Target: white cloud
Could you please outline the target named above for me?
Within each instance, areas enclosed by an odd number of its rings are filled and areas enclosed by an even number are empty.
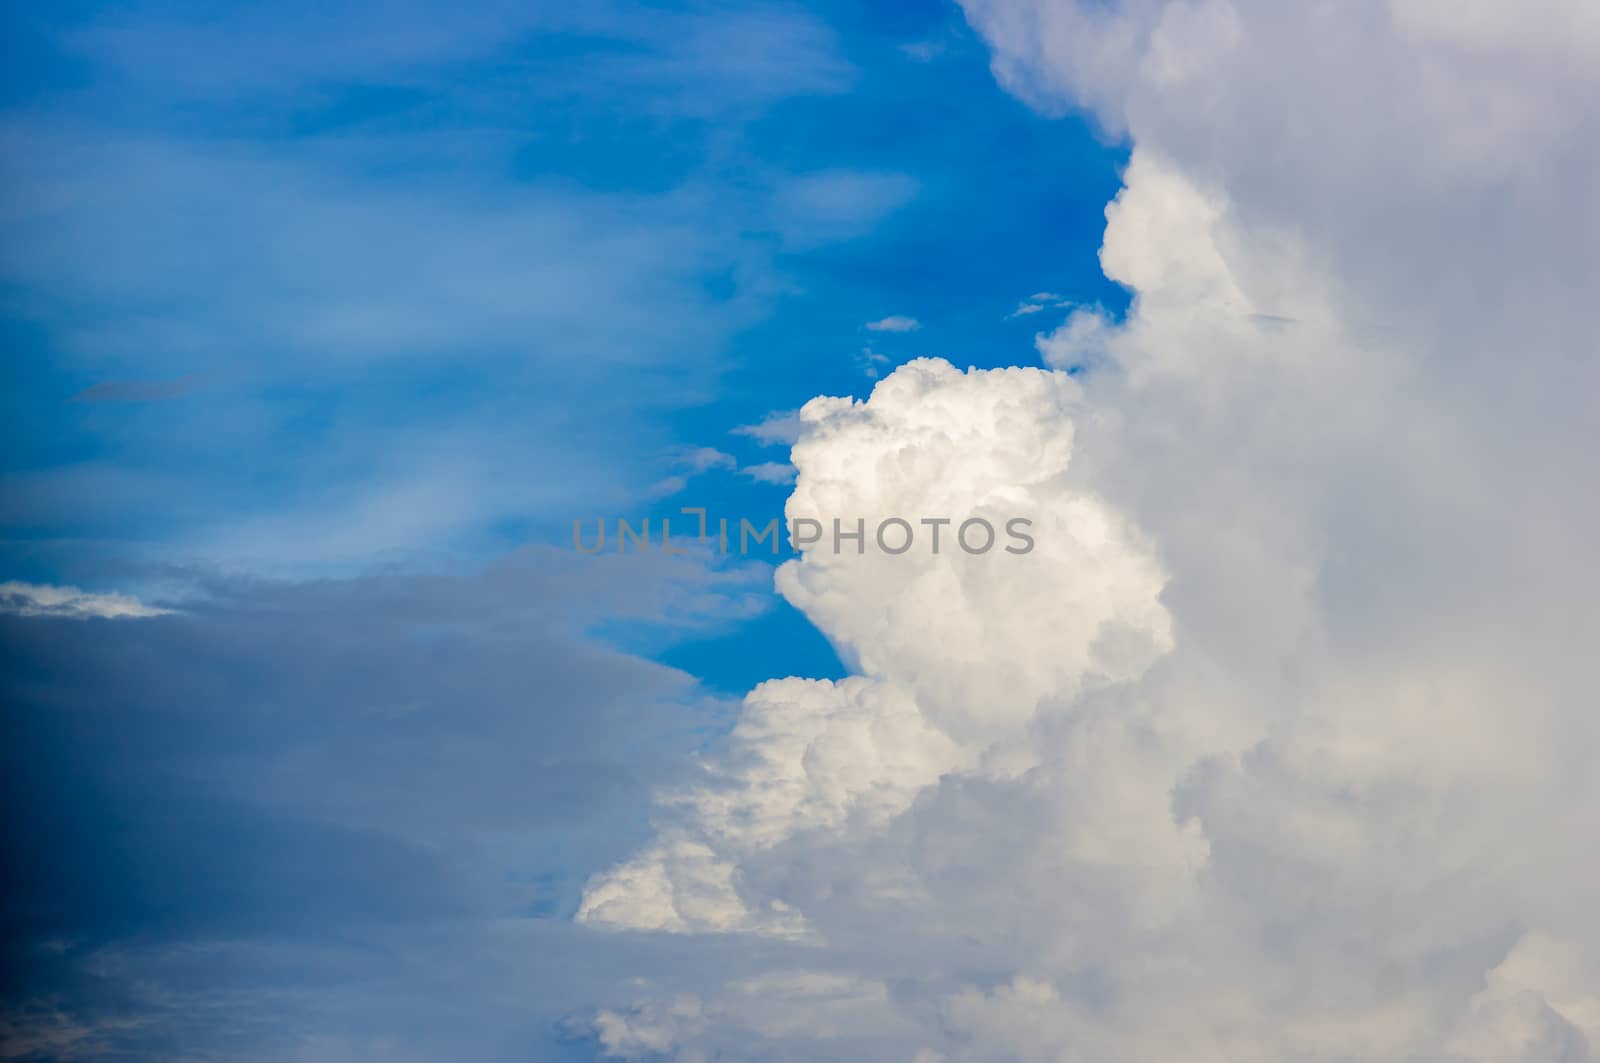
[[[669,460],[673,466],[684,471],[664,477],[650,485],[644,493],[650,498],[665,498],[683,491],[693,477],[715,470],[733,470],[737,468],[737,461],[733,456],[711,447],[692,446],[679,448],[669,454]]]
[[[771,412],[758,424],[735,427],[732,434],[747,436],[764,446],[779,445],[791,445],[799,438],[800,424],[797,410]]]
[[[856,359],[856,365],[868,378],[875,379],[881,375],[881,367],[888,365],[891,360],[889,356],[874,350],[870,347],[862,347]]]
[[[755,909],[742,898],[734,875],[740,858],[772,848],[802,831],[861,834],[880,826],[906,807],[919,790],[957,760],[956,746],[927,723],[904,686],[856,677],[841,682],[789,679],[766,682],[749,695],[724,757],[708,765],[705,784],[667,798],[665,804],[679,821],[640,856],[591,882],[585,890],[578,920],[613,927],[673,931],[746,930],[782,938],[806,935],[804,919],[789,905],[776,897]]]
[[[913,318],[901,315],[892,315],[869,323],[864,326],[870,331],[891,332],[897,333],[915,331],[921,328],[920,322]]]
[[[672,496],[684,490],[688,484],[688,478],[681,475],[673,475],[658,480],[649,485],[644,492],[646,497],[652,499],[658,499]]]
[[[1070,307],[1071,303],[1055,293],[1047,291],[1041,291],[1033,294],[1018,303],[1017,308],[1007,317],[1012,319],[1038,313],[1048,309]]]
[[[674,464],[688,470],[692,474],[698,474],[717,469],[734,469],[737,463],[733,456],[711,447],[695,446],[682,448],[673,455]]]
[[[738,1006],[747,975],[685,968],[673,990],[694,992],[702,1019],[674,1027],[670,1049],[684,1059],[747,1055],[757,1039],[776,1058],[1120,1061],[1155,1059],[1558,1063],[1600,1052],[1600,858],[1585,839],[1600,820],[1592,647],[1600,644],[1600,575],[1589,530],[1600,523],[1595,302],[1600,130],[1589,118],[1600,71],[1600,27],[1589,4],[1548,0],[1538,9],[1366,0],[1322,10],[1258,0],[1131,0],[1123,4],[973,0],[966,5],[1006,84],[1042,108],[1085,107],[1134,143],[1122,191],[1108,209],[1101,263],[1134,297],[1121,322],[1082,308],[1038,342],[1047,363],[1090,372],[959,372],[937,361],[902,365],[865,402],[819,398],[803,408],[791,518],[1037,514],[1037,550],[1026,556],[907,553],[809,551],[778,571],[779,589],[821,628],[859,678],[812,694],[814,718],[775,712],[761,687],[702,783],[662,802],[660,836],[631,863],[590,883],[613,925],[763,936],[757,963],[776,974],[801,965],[856,987],[868,1041],[830,1042],[806,1026],[766,1027]],[[665,991],[641,986],[642,1009]]]
[[[130,619],[169,615],[172,610],[146,605],[131,596],[115,593],[91,593],[69,586],[55,586],[13,581],[0,582],[0,613],[34,617],[60,617],[76,619]]]
[[[740,472],[758,482],[779,484],[793,482],[797,472],[791,464],[783,462],[765,462],[741,468]]]
[[[830,540],[779,569],[778,589],[832,638],[862,676],[839,684],[791,679],[768,682],[751,694],[725,754],[709,765],[707,784],[664,800],[675,822],[652,848],[588,886],[579,919],[610,926],[679,931],[742,930],[789,938],[810,933],[797,909],[780,897],[752,907],[738,888],[744,860],[800,834],[859,837],[881,828],[946,771],[971,764],[986,745],[1015,743],[1042,705],[1139,675],[1171,642],[1169,621],[1158,600],[1162,574],[1132,532],[1093,498],[1061,483],[1072,449],[1071,411],[1081,398],[1069,376],[1030,369],[962,373],[943,361],[918,359],[881,382],[867,402],[818,398],[801,410],[803,433],[792,454],[800,478],[785,510],[789,522],[812,517],[831,529],[835,513],[861,518],[871,537],[883,519],[899,516],[913,526],[914,549],[893,557],[877,549],[833,551]],[[1038,546],[1029,554],[969,555],[959,547],[960,523],[982,518],[1000,530],[1013,518],[1029,519]],[[954,517],[948,527],[921,526],[922,518]],[[1025,749],[1001,757],[1013,771]],[[917,461],[895,465],[896,454],[915,454]]]
[[[788,519],[863,520],[873,536],[881,520],[897,516],[923,531],[911,552],[890,558],[875,547],[865,554],[813,550],[780,568],[777,586],[867,675],[891,677],[918,691],[919,701],[946,726],[961,729],[970,717],[1028,716],[1045,696],[1070,694],[1083,677],[1122,678],[1141,668],[1171,637],[1158,598],[1160,570],[1119,519],[1093,498],[1060,481],[1071,459],[1078,388],[1067,376],[1030,369],[961,373],[944,361],[920,359],[901,367],[875,387],[869,400],[817,398],[800,411],[805,430],[790,454],[800,476],[786,507]],[[1011,518],[1031,519],[1037,547],[1027,556],[1006,555],[1002,548],[970,559],[954,544],[960,523],[970,518],[987,519],[1000,537]],[[920,529],[922,519],[948,518],[939,554],[933,554],[932,526]],[[988,695],[1002,675],[1013,694],[1002,706]],[[1037,628],[1038,620],[1059,612],[1046,633]]]
[[[1063,324],[1051,332],[1037,335],[1034,344],[1046,363],[1054,368],[1069,369],[1091,363],[1102,357],[1114,333],[1112,324],[1103,312],[1095,309],[1079,308],[1072,312]]]

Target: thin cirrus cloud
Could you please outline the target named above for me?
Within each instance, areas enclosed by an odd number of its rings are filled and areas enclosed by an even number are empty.
[[[942,56],[948,48],[945,42],[936,40],[924,40],[904,43],[897,46],[898,50],[912,61],[923,64],[930,63]]]
[[[644,19],[597,7],[576,15],[484,11],[440,29],[422,5],[391,12],[360,3],[327,10],[292,3],[267,18],[242,10],[217,19],[166,11],[92,13],[58,43],[83,66],[83,90],[3,118],[6,141],[18,145],[0,237],[0,271],[28,328],[46,336],[80,409],[65,414],[67,445],[4,472],[10,490],[50,500],[52,526],[85,537],[115,525],[169,560],[163,541],[227,565],[322,568],[325,543],[353,543],[370,530],[385,561],[442,544],[461,549],[548,513],[551,484],[618,499],[652,474],[635,455],[658,452],[668,434],[654,416],[713,381],[738,330],[768,313],[780,284],[770,233],[780,231],[808,249],[862,236],[915,193],[912,178],[839,166],[734,175],[726,185],[698,167],[665,166],[647,182],[591,187],[565,179],[573,154],[617,150],[608,140],[574,145],[549,133],[586,116],[650,108],[656,139],[628,146],[630,159],[670,141],[672,160],[694,155],[708,122],[742,123],[793,95],[825,96],[848,89],[855,74],[824,22],[781,4],[727,15],[685,10]],[[288,116],[295,135],[211,135],[207,125],[170,118],[202,104],[212,122],[226,124],[237,109]],[[484,93],[468,84],[510,47],[533,49],[529,74]],[[347,522],[405,497],[432,499],[425,516]],[[161,418],[103,411],[180,397],[205,381],[207,402],[172,403]],[[293,115],[346,106],[353,119],[302,130]],[[615,446],[577,444],[586,424],[612,423]],[[220,453],[246,456],[258,488],[247,492]],[[427,101],[452,117],[439,128],[411,121]],[[733,170],[753,168],[738,142],[717,142]],[[120,101],[136,101],[151,117],[137,126],[118,120]],[[395,94],[355,92],[351,79],[407,86]],[[113,488],[92,497],[76,488],[90,473]],[[527,153],[526,138],[561,149]],[[507,110],[541,119],[507,125]],[[111,499],[140,499],[110,515]]]
[[[50,617],[74,619],[109,619],[116,620],[139,619],[170,615],[172,610],[147,604],[129,595],[112,592],[86,592],[76,587],[36,584],[17,581],[0,582],[0,612],[23,617]]]
[[[702,473],[715,469],[733,469],[737,465],[735,458],[731,455],[711,447],[699,446],[682,448],[673,457],[673,464],[683,468],[694,474]]]
[[[1040,313],[1048,309],[1070,307],[1071,303],[1054,292],[1042,291],[1033,294],[1018,303],[1017,308],[1007,317],[1014,318]]]
[[[769,484],[783,484],[792,483],[796,476],[796,469],[792,464],[784,462],[764,462],[743,467],[738,471],[743,475],[757,482]]]
[[[224,97],[283,94],[344,82],[354,76],[374,81],[401,79],[413,86],[431,88],[446,83],[449,68],[528,38],[559,44],[601,40],[615,45],[587,57],[587,77],[556,88],[531,79],[523,88],[532,94],[620,95],[642,90],[660,93],[651,102],[663,111],[704,114],[730,108],[741,109],[791,95],[841,92],[850,88],[854,75],[827,26],[802,12],[776,5],[744,11],[661,10],[644,20],[603,4],[562,10],[492,5],[442,23],[426,3],[401,8],[360,0],[333,8],[291,0],[267,13],[244,9],[220,20],[182,11],[102,17],[71,34],[66,44],[74,55],[129,73],[164,92]]]
[[[868,331],[881,332],[902,333],[916,331],[922,328],[921,324],[917,319],[902,315],[892,315],[881,319],[867,323],[865,327]]]
[[[762,446],[791,445],[799,438],[801,424],[798,411],[773,411],[756,424],[739,426],[733,429],[733,434],[749,437]]]
[[[646,497],[653,499],[669,497],[683,491],[695,477],[717,470],[737,470],[737,460],[731,455],[711,447],[699,446],[677,448],[670,456],[670,464],[678,471],[653,483],[645,492]]]
[[[183,397],[197,390],[202,386],[204,378],[197,375],[189,375],[169,379],[141,380],[107,380],[94,384],[72,397],[75,402],[120,402],[137,403],[166,401]]]
[[[835,168],[794,176],[780,181],[775,190],[778,229],[787,247],[801,249],[855,238],[873,230],[883,219],[915,200],[920,183],[911,175],[902,173]]]
[[[883,368],[889,364],[892,360],[889,355],[869,347],[862,347],[856,357],[855,363],[859,370],[870,379],[876,379],[881,375]]]

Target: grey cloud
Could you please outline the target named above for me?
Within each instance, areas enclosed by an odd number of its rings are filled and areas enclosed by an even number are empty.
[[[288,584],[200,579],[180,614],[129,622],[0,617],[5,736],[5,995],[11,1003],[9,1042],[78,1033],[82,1057],[168,1058],[174,1046],[246,1059],[309,1052],[355,1035],[364,1009],[397,1007],[378,987],[397,954],[408,964],[448,968],[485,993],[496,980],[472,952],[447,952],[573,909],[582,878],[641,836],[648,789],[677,773],[714,708],[689,677],[576,634],[585,626],[629,616],[646,623],[708,626],[745,611],[746,578],[652,557],[583,566],[562,555],[517,555],[485,570]],[[515,1043],[559,1059],[558,1012],[527,1003],[494,1007],[501,1035],[532,1022]],[[468,1044],[467,1025],[484,1014],[474,998],[432,1003],[462,1013],[461,1026],[429,1028],[429,1036]],[[521,964],[535,978],[551,979],[556,961],[499,950],[492,962]]]

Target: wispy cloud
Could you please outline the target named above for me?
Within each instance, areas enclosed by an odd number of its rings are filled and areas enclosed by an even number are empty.
[[[669,497],[682,491],[688,486],[688,477],[681,475],[673,475],[661,479],[650,485],[644,492],[646,498],[654,500]]]
[[[1047,309],[1068,307],[1073,305],[1059,294],[1047,291],[1036,292],[1019,302],[1015,310],[1007,318],[1012,319],[1038,313]]]
[[[740,426],[733,429],[732,434],[750,437],[763,446],[782,445],[791,445],[798,440],[800,429],[800,422],[797,411],[773,411],[757,424]]]
[[[924,40],[904,43],[897,46],[899,51],[913,61],[920,63],[929,63],[945,53],[946,47],[945,42],[934,40]]]
[[[156,402],[178,398],[191,393],[200,386],[200,376],[191,374],[176,378],[143,380],[106,380],[91,386],[73,396],[73,400],[79,402],[127,402],[131,403]]]
[[[733,456],[715,448],[702,446],[678,447],[670,456],[671,463],[678,471],[653,483],[646,491],[647,497],[655,499],[671,496],[685,489],[692,478],[714,470],[736,470],[737,462]]]
[[[172,610],[146,605],[135,598],[124,594],[87,592],[73,586],[58,586],[12,581],[0,583],[0,613],[31,617],[52,617],[76,619],[133,619],[170,615]]]
[[[680,448],[673,457],[674,464],[686,469],[692,474],[699,474],[715,469],[733,469],[737,465],[735,458],[731,455],[711,447],[701,446]]]
[[[902,315],[893,315],[868,323],[864,327],[870,331],[901,333],[919,330],[922,326],[917,319]]]
[[[880,376],[881,367],[888,365],[892,360],[889,356],[868,347],[862,347],[856,359],[856,364],[867,377],[875,379]]]
[[[827,169],[789,178],[780,185],[776,194],[779,228],[787,245],[797,249],[858,237],[869,232],[885,217],[914,199],[920,186],[916,179],[904,173],[838,169]]]
[[[8,144],[7,209],[0,213],[0,274],[16,318],[50,339],[56,363],[77,390],[61,434],[92,432],[106,475],[128,483],[160,475],[165,498],[109,498],[76,489],[76,467],[54,459],[6,471],[59,500],[56,529],[79,538],[138,528],[141,543],[190,546],[216,560],[239,545],[304,556],[334,542],[372,553],[450,545],[541,515],[534,467],[611,492],[636,491],[667,432],[653,412],[709,386],[736,331],[769,311],[777,288],[774,231],[811,246],[864,233],[915,186],[908,177],[802,167],[797,176],[769,170],[735,188],[699,171],[657,167],[643,184],[557,179],[564,158],[513,168],[524,141],[598,107],[610,114],[652,108],[673,156],[699,151],[704,115],[845,88],[852,74],[821,21],[782,6],[735,18],[636,18],[589,11],[554,56],[524,79],[472,88],[441,76],[527,32],[529,18],[474,18],[437,35],[410,5],[365,33],[358,4],[326,13],[291,4],[281,22],[251,16],[102,18],[70,39],[88,82],[44,122],[15,114],[0,120],[0,143]],[[340,109],[354,90],[329,83],[380,84],[450,114],[443,126],[409,127],[377,104],[376,119],[298,134],[215,136],[207,120],[163,125],[161,115],[204,102],[208,119],[246,100],[268,126]],[[396,455],[431,462],[443,450],[461,473],[424,486],[435,504],[369,524],[328,519],[347,500],[409,498],[420,473]],[[509,132],[504,113],[560,95],[548,126]],[[219,379],[246,383],[153,413],[96,409],[172,400]],[[608,446],[578,446],[582,427],[604,421],[617,426]],[[718,141],[733,172],[750,164],[736,133]],[[124,103],[157,116],[135,128],[115,119]],[[249,463],[257,475],[240,484],[223,452]]]
[[[606,42],[589,56],[584,78],[566,80],[559,91],[592,95],[655,89],[652,101],[664,110],[705,113],[800,93],[820,94],[847,90],[855,72],[839,53],[830,28],[806,13],[774,6],[750,10],[654,11],[645,19],[603,3],[559,9],[546,5],[486,5],[443,22],[428,4],[389,5],[359,0],[330,7],[291,1],[266,10],[237,9],[220,18],[185,12],[104,18],[71,34],[68,44],[79,55],[137,76],[140,86],[203,98],[265,97],[312,90],[358,78],[374,83],[439,88],[450,66],[481,57],[531,31],[552,40]],[[535,80],[522,88],[535,94],[552,87]]]
[[[759,482],[773,484],[784,484],[791,483],[796,479],[797,471],[793,465],[785,462],[766,462],[745,467],[740,470],[741,474]]]

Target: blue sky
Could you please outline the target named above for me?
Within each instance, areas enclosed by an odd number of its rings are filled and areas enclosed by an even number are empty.
[[[840,674],[825,639],[772,593],[770,567],[758,562],[575,557],[571,520],[674,515],[682,505],[763,521],[779,514],[788,488],[744,472],[787,455],[739,431],[820,394],[866,395],[876,375],[921,354],[982,366],[1031,361],[1033,336],[1065,316],[1057,302],[1123,307],[1094,254],[1126,154],[1080,120],[1041,117],[1002,92],[956,7],[928,4],[519,5],[341,4],[64,4],[6,8],[0,302],[5,346],[0,580],[132,594],[175,612],[139,622],[4,616],[9,806],[46,810],[6,837],[16,861],[6,945],[13,1027],[140,1059],[185,1051],[268,1059],[303,1039],[371,1048],[389,1036],[462,1058],[592,1058],[594,1047],[567,1019],[618,970],[650,967],[649,943],[588,939],[567,923],[584,880],[644,837],[649,793],[728,727],[732,698],[767,676]],[[892,315],[915,320],[915,330],[868,329]],[[1047,309],[1015,315],[1021,301],[1045,291]],[[491,992],[513,971],[526,993]]]
[[[739,447],[728,430],[821,393],[863,393],[864,347],[893,361],[931,352],[982,365],[1015,359],[1046,315],[1003,321],[1022,296],[1044,288],[1087,303],[1117,300],[1094,260],[1103,204],[1115,190],[1118,156],[1078,126],[1038,119],[993,86],[981,47],[945,4],[908,4],[858,11],[750,6],[598,10],[579,19],[502,10],[457,21],[419,6],[245,9],[214,19],[182,5],[12,13],[15,63],[7,82],[8,210],[4,275],[8,340],[8,563],[34,577],[74,575],[84,541],[119,558],[213,562],[284,574],[358,569],[378,559],[484,556],[552,533],[575,508],[637,506],[642,490],[672,474],[674,446]],[[895,313],[923,323],[915,334],[867,333],[861,326]]]
[[[217,19],[181,5],[16,11],[5,118],[10,195],[3,272],[8,381],[4,558],[8,578],[140,586],[171,564],[290,577],[357,573],[379,563],[487,559],[531,541],[564,541],[571,518],[650,512],[653,486],[680,474],[683,448],[714,447],[751,466],[783,458],[730,431],[819,394],[865,394],[874,372],[923,353],[981,366],[1016,361],[1060,309],[1005,320],[1024,296],[1044,289],[1083,303],[1118,304],[1093,255],[1121,156],[1078,123],[1043,120],[997,89],[982,48],[952,6],[930,3],[828,9],[751,5],[594,9],[582,17],[502,9],[450,19],[424,6],[240,9]],[[719,466],[658,504],[775,514],[785,492]],[[921,322],[915,333],[869,332],[862,326],[895,314]]]

